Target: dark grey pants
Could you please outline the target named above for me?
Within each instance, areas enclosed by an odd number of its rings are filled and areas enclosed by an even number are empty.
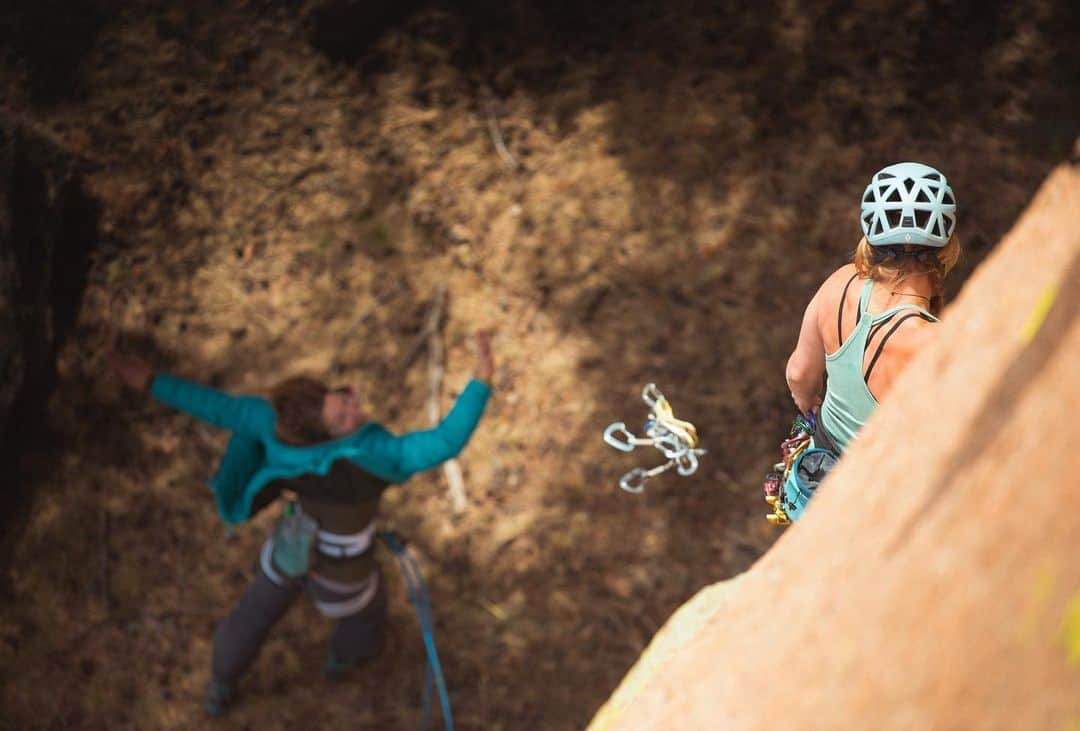
[[[212,680],[232,686],[242,676],[255,660],[262,645],[274,624],[281,618],[306,587],[319,607],[347,604],[350,598],[347,593],[334,591],[316,578],[306,577],[300,580],[273,581],[260,564],[255,578],[232,611],[217,627],[213,641]],[[328,663],[339,669],[356,665],[377,655],[383,643],[387,606],[386,593],[382,577],[377,571],[374,578],[378,583],[371,600],[359,611],[337,619],[330,638],[330,656]]]

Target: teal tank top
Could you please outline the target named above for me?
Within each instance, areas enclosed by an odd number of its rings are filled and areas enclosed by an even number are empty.
[[[900,311],[909,310],[915,315],[934,322],[938,321],[929,312],[915,305],[899,305],[873,317],[867,310],[874,282],[867,279],[860,296],[856,326],[834,353],[826,355],[827,388],[820,411],[820,422],[831,439],[843,452],[879,404],[867,386],[868,370],[864,375],[863,364],[867,343],[872,334]],[[887,338],[905,318],[900,318],[882,340],[877,353],[869,368],[871,368]]]

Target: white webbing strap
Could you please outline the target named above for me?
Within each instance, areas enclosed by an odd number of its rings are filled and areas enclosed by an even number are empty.
[[[319,530],[316,535],[318,551],[325,555],[338,558],[354,557],[366,552],[371,546],[375,538],[376,528],[374,521],[362,531],[354,534],[338,534],[323,530]]]
[[[263,571],[270,580],[275,584],[282,587],[286,587],[290,583],[288,579],[280,575],[273,565],[272,555],[273,549],[273,542],[272,538],[268,538],[265,542],[260,553],[260,564]]]
[[[329,618],[339,619],[359,612],[368,606],[374,597],[379,585],[379,577],[378,572],[373,572],[367,582],[365,587],[359,594],[340,601],[332,601],[314,600],[314,604],[321,614]]]

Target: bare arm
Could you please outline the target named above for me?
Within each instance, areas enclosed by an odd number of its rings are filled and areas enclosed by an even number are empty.
[[[807,307],[803,319],[797,344],[788,361],[786,371],[786,379],[794,401],[801,412],[807,414],[820,405],[825,367],[825,348],[818,323],[818,310],[821,293],[820,288]]]

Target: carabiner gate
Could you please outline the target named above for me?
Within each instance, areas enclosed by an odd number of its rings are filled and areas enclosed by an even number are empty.
[[[611,446],[623,452],[631,452],[636,446],[634,442],[635,438],[629,431],[624,422],[617,422],[608,426],[604,432],[604,441]],[[625,436],[625,441],[620,441],[617,435],[618,434]]]
[[[619,484],[620,488],[629,493],[638,494],[642,492],[647,478],[646,471],[642,468],[638,467],[633,469],[625,474],[620,480]]]

